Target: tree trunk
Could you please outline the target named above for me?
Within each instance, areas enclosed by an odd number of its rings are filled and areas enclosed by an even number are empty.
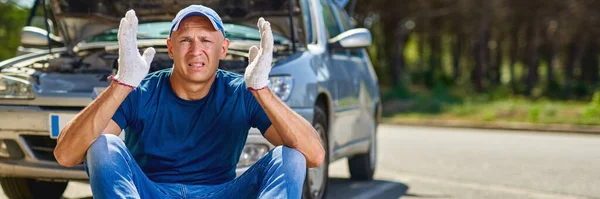
[[[385,62],[386,69],[382,70],[386,72],[380,76],[384,77],[389,78],[388,84],[393,87],[397,85],[400,77],[401,69],[397,68],[396,61],[395,57],[397,57],[396,45],[398,40],[396,37],[397,22],[394,20],[385,18],[387,19],[382,19],[382,25],[380,30],[382,31],[382,36],[383,34],[385,39],[381,42],[382,48],[377,49],[378,55],[379,53],[383,56],[379,56],[381,63]]]
[[[554,61],[555,53],[554,44],[550,44],[550,46],[546,55],[547,63],[547,83],[549,86],[553,84],[554,84],[555,80],[554,79]],[[554,41],[549,41],[552,42]]]
[[[473,83],[477,92],[483,92],[483,77],[488,67],[489,61],[488,59],[489,53],[487,45],[489,40],[490,14],[490,2],[487,0],[481,0],[482,6],[481,15],[482,17],[480,21],[479,32],[479,38],[477,44],[475,48],[476,64],[473,70],[471,75]]]
[[[519,23],[514,26],[516,27],[511,30],[512,35],[510,47],[510,62],[509,66],[510,80],[510,84],[513,91],[513,93],[518,93],[517,83],[516,82],[515,66],[517,59],[518,61],[519,49],[519,33],[520,29],[519,28]]]
[[[440,27],[439,19],[436,18],[432,20],[432,26],[437,28],[429,28],[429,39],[428,39],[430,47],[430,51],[429,64],[428,71],[426,77],[426,83],[427,87],[432,88],[440,76],[442,70],[440,66],[441,45],[440,38],[440,34],[439,25]]]
[[[418,73],[424,74],[428,71],[428,67],[426,63],[426,56],[425,52],[427,41],[426,43],[427,37],[427,30],[425,29],[427,25],[424,25],[423,29],[420,30],[418,34],[419,34],[418,54],[419,60],[419,68],[417,69]],[[425,84],[426,86],[427,81],[427,77],[424,75],[420,75],[421,80],[420,78],[421,83]],[[424,20],[421,20],[423,24],[428,23]],[[425,69],[425,71],[422,70]]]
[[[452,50],[453,72],[453,78],[454,82],[458,81],[458,79],[460,75],[460,60],[462,44],[463,41],[462,34],[458,32],[456,32]]]
[[[502,35],[499,35],[497,40],[496,41],[496,45],[494,59],[492,62],[493,63],[490,72],[490,77],[491,83],[495,85],[499,85],[501,81],[500,82],[501,77],[501,73],[503,50],[502,48],[504,39]]]
[[[581,64],[582,78],[585,82],[594,87],[597,82],[598,78],[598,51],[596,46],[597,42],[595,38],[591,38],[586,48],[585,54]]]
[[[593,86],[595,90],[596,87],[598,82],[599,74],[599,69],[598,51],[597,44],[598,43],[594,42],[592,48],[591,46],[593,54],[592,55],[592,59],[590,67],[590,73],[589,71],[590,77],[590,82]]]
[[[392,86],[397,86],[400,82],[400,78],[404,72],[405,65],[404,54],[403,55],[404,50],[405,38],[406,32],[404,28],[404,24],[402,22],[398,22],[396,26],[396,35],[395,40],[397,44],[396,43],[396,47],[394,50],[394,62],[392,72],[393,70],[392,77]]]
[[[570,44],[569,47],[569,52],[567,60],[567,65],[565,73],[565,83],[563,91],[563,96],[566,100],[567,99],[569,98],[571,94],[571,90],[573,82],[574,72],[575,65],[578,63],[581,58],[583,50],[585,46],[585,38],[582,38],[581,34],[577,34],[574,38],[575,41]]]
[[[537,82],[538,76],[538,64],[539,66],[538,49],[539,27],[539,23],[533,18],[531,24],[531,25],[528,29],[528,57],[527,61],[528,65],[528,72],[526,80],[526,84],[525,95],[527,96],[531,96],[533,88],[534,88]]]
[[[554,76],[554,70],[555,64],[554,60],[557,49],[557,45],[555,41],[556,39],[557,41],[557,25],[555,24],[553,25],[551,24],[546,32],[547,37],[546,38],[546,42],[545,42],[547,46],[543,49],[547,64],[547,78],[546,76],[547,84],[547,89],[555,89],[556,84]]]

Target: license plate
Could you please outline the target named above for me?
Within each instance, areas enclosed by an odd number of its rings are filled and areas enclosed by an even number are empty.
[[[65,127],[67,123],[73,119],[76,115],[77,114],[61,113],[50,113],[49,116],[50,137],[54,139],[58,138],[60,131]]]

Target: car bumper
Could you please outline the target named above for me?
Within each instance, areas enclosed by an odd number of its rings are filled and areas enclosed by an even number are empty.
[[[0,177],[14,177],[44,179],[57,180],[87,180],[88,178],[82,163],[71,168],[60,166],[53,157],[53,150],[56,144],[56,140],[49,137],[48,124],[48,116],[51,111],[42,111],[36,109],[0,106],[0,115],[4,115],[0,119],[0,141],[8,141],[16,143],[13,147],[20,152],[19,157],[0,157]],[[252,128],[249,132],[246,144],[260,144],[268,146],[269,150],[274,147],[261,134],[258,129]],[[303,117],[312,119],[313,110],[308,108],[293,109]],[[238,176],[245,172],[250,166],[236,168],[236,175]],[[73,111],[65,113],[77,113]]]
[[[0,139],[5,140],[13,140],[17,141],[18,145],[22,150],[24,157],[19,159],[0,158],[0,177],[7,177],[33,178],[40,179],[65,180],[88,180],[83,164],[76,165],[75,167],[69,168],[61,166],[55,161],[47,160],[39,156],[43,156],[31,149],[34,146],[30,146],[24,139],[20,138],[22,135],[33,136],[48,136],[46,132],[42,135],[30,132],[14,131],[0,131]],[[274,147],[263,137],[257,129],[251,129],[247,139],[247,143],[256,144],[262,144],[268,146],[270,150]],[[236,175],[238,176],[245,172],[249,167],[240,167],[236,168]],[[16,140],[22,140],[20,142]]]

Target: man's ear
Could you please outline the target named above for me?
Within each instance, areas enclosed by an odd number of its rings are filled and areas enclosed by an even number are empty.
[[[220,59],[224,59],[226,57],[229,44],[230,44],[230,40],[226,38],[225,38],[222,44],[221,49]]]
[[[168,54],[170,58],[174,58],[172,56],[172,49],[171,38],[168,38],[166,41],[166,42],[168,49]]]

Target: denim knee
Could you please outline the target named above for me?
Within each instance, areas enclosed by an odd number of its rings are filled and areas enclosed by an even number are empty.
[[[275,150],[281,150],[282,165],[285,170],[290,173],[295,174],[302,175],[300,176],[304,177],[306,170],[306,159],[304,155],[296,149],[287,147],[288,146],[279,146],[274,149]]]
[[[100,161],[107,161],[112,160],[115,156],[119,157],[123,157],[123,151],[127,150],[127,149],[124,143],[118,136],[110,134],[102,134],[91,144],[87,151],[86,156],[86,160],[87,164],[91,164],[96,163]]]

